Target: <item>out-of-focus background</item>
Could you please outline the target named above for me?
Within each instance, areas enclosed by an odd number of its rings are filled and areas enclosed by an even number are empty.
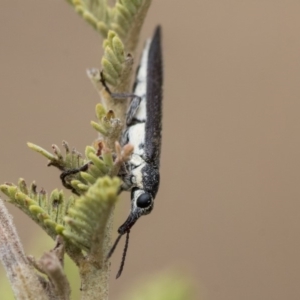
[[[154,1],[143,27],[140,45],[151,35],[156,24],[162,24],[165,74],[164,97],[163,141],[161,167],[161,186],[152,214],[139,220],[133,229],[124,273],[120,279],[114,280],[121,258],[122,242],[112,259],[111,299],[120,299],[128,288],[134,288],[136,280],[174,268],[192,280],[198,290],[198,298],[212,300],[284,299],[299,300],[300,293],[300,101],[300,2],[291,0],[239,1],[170,1]],[[45,159],[27,148],[26,142],[30,141],[50,150],[52,142],[61,145],[61,140],[67,140],[71,146],[83,152],[86,145],[92,143],[96,135],[89,123],[94,118],[94,108],[99,98],[84,71],[89,67],[99,67],[102,53],[102,38],[81,19],[65,1],[2,1],[0,12],[0,139],[0,182],[17,182],[19,177],[25,178],[28,183],[34,180],[48,191],[61,186],[57,169],[47,168]],[[50,239],[44,238],[37,226],[12,206],[8,205],[28,254],[40,255],[52,246]],[[129,208],[129,194],[124,194],[116,214],[115,227],[123,223]]]

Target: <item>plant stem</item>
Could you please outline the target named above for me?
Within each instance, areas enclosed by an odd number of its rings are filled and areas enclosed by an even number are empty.
[[[34,269],[30,264],[25,254],[14,225],[12,221],[12,218],[9,214],[2,200],[0,198],[0,259],[6,271],[7,276],[10,282],[16,299],[36,299],[37,294],[40,300],[46,300],[50,299],[45,292],[40,283]]]
[[[106,259],[106,255],[109,251],[111,247],[111,239],[113,224],[113,218],[114,214],[112,210],[109,217],[105,231],[104,237],[102,243],[102,248],[97,252],[95,252],[81,261],[79,265],[79,269],[81,280],[81,300],[92,300],[96,299],[103,300],[109,300],[109,289],[110,267],[110,261]]]

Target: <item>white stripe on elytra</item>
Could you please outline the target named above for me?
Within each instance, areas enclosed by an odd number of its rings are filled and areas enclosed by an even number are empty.
[[[150,44],[150,40],[147,40],[142,56],[139,69],[137,76],[137,83],[134,91],[132,92],[136,95],[141,97],[142,98],[138,109],[134,117],[136,119],[139,121],[145,121],[146,119],[146,105],[147,77],[147,71],[148,55]]]
[[[133,119],[136,119],[141,122],[130,126],[128,129],[128,143],[132,145],[134,149],[133,153],[140,156],[144,158],[145,127],[146,115],[146,104],[147,98],[146,100],[147,78],[147,72],[148,54],[150,46],[150,40],[147,40],[142,56],[139,69],[137,76],[137,83],[134,91],[132,92],[136,95],[142,98],[138,109]],[[134,165],[137,163],[133,161],[131,163]],[[133,160],[134,154],[131,159]]]

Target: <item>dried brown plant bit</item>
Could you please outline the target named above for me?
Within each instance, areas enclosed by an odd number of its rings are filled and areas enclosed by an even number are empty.
[[[126,161],[130,158],[130,157],[132,154],[134,150],[134,146],[130,144],[126,144],[126,146],[125,144],[122,150],[122,156],[125,162]]]
[[[96,150],[97,150],[96,154],[97,156],[101,156],[104,145],[103,141],[101,140],[97,142],[97,145]]]
[[[110,122],[110,120],[115,118],[115,114],[114,114],[113,110],[109,110],[106,115],[107,120],[109,120]]]

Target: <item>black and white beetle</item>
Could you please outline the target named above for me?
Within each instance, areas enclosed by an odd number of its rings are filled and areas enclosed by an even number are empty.
[[[126,240],[121,265],[117,275],[117,279],[121,275],[124,265],[129,239],[129,233],[131,228],[142,215],[147,215],[153,210],[154,200],[158,190],[160,177],[159,172],[161,145],[162,113],[162,94],[163,74],[162,61],[161,38],[161,28],[157,25],[152,40],[147,41],[144,49],[134,85],[132,94],[115,94],[110,92],[101,73],[101,82],[109,94],[115,98],[132,98],[127,114],[126,121],[126,125],[121,138],[121,145],[131,144],[134,148],[131,158],[126,163],[118,175],[124,180],[120,190],[131,191],[131,211],[126,221],[119,227],[118,231],[119,235],[107,256],[107,260],[112,255],[122,235],[126,234]],[[76,193],[76,191],[66,182],[65,178],[70,175],[75,174],[81,171],[87,171],[88,163],[77,169],[67,170],[62,173],[60,177],[65,187],[70,188]]]
[[[133,89],[132,99],[127,113],[126,126],[121,139],[121,145],[130,144],[134,147],[133,154],[125,166],[126,172],[124,172],[122,190],[131,190],[131,211],[126,221],[119,227],[118,231],[119,235],[108,255],[108,258],[112,255],[122,235],[126,234],[126,242],[123,254],[122,262],[118,273],[117,278],[121,275],[123,268],[128,245],[130,228],[135,224],[139,217],[149,214],[152,211],[155,197],[158,191],[160,178],[159,172],[161,145],[162,113],[162,94],[163,74],[161,42],[161,29],[159,25],[155,30],[152,40],[148,40],[144,49],[139,67],[138,67],[136,79]],[[109,91],[103,79],[102,81],[105,87]]]

